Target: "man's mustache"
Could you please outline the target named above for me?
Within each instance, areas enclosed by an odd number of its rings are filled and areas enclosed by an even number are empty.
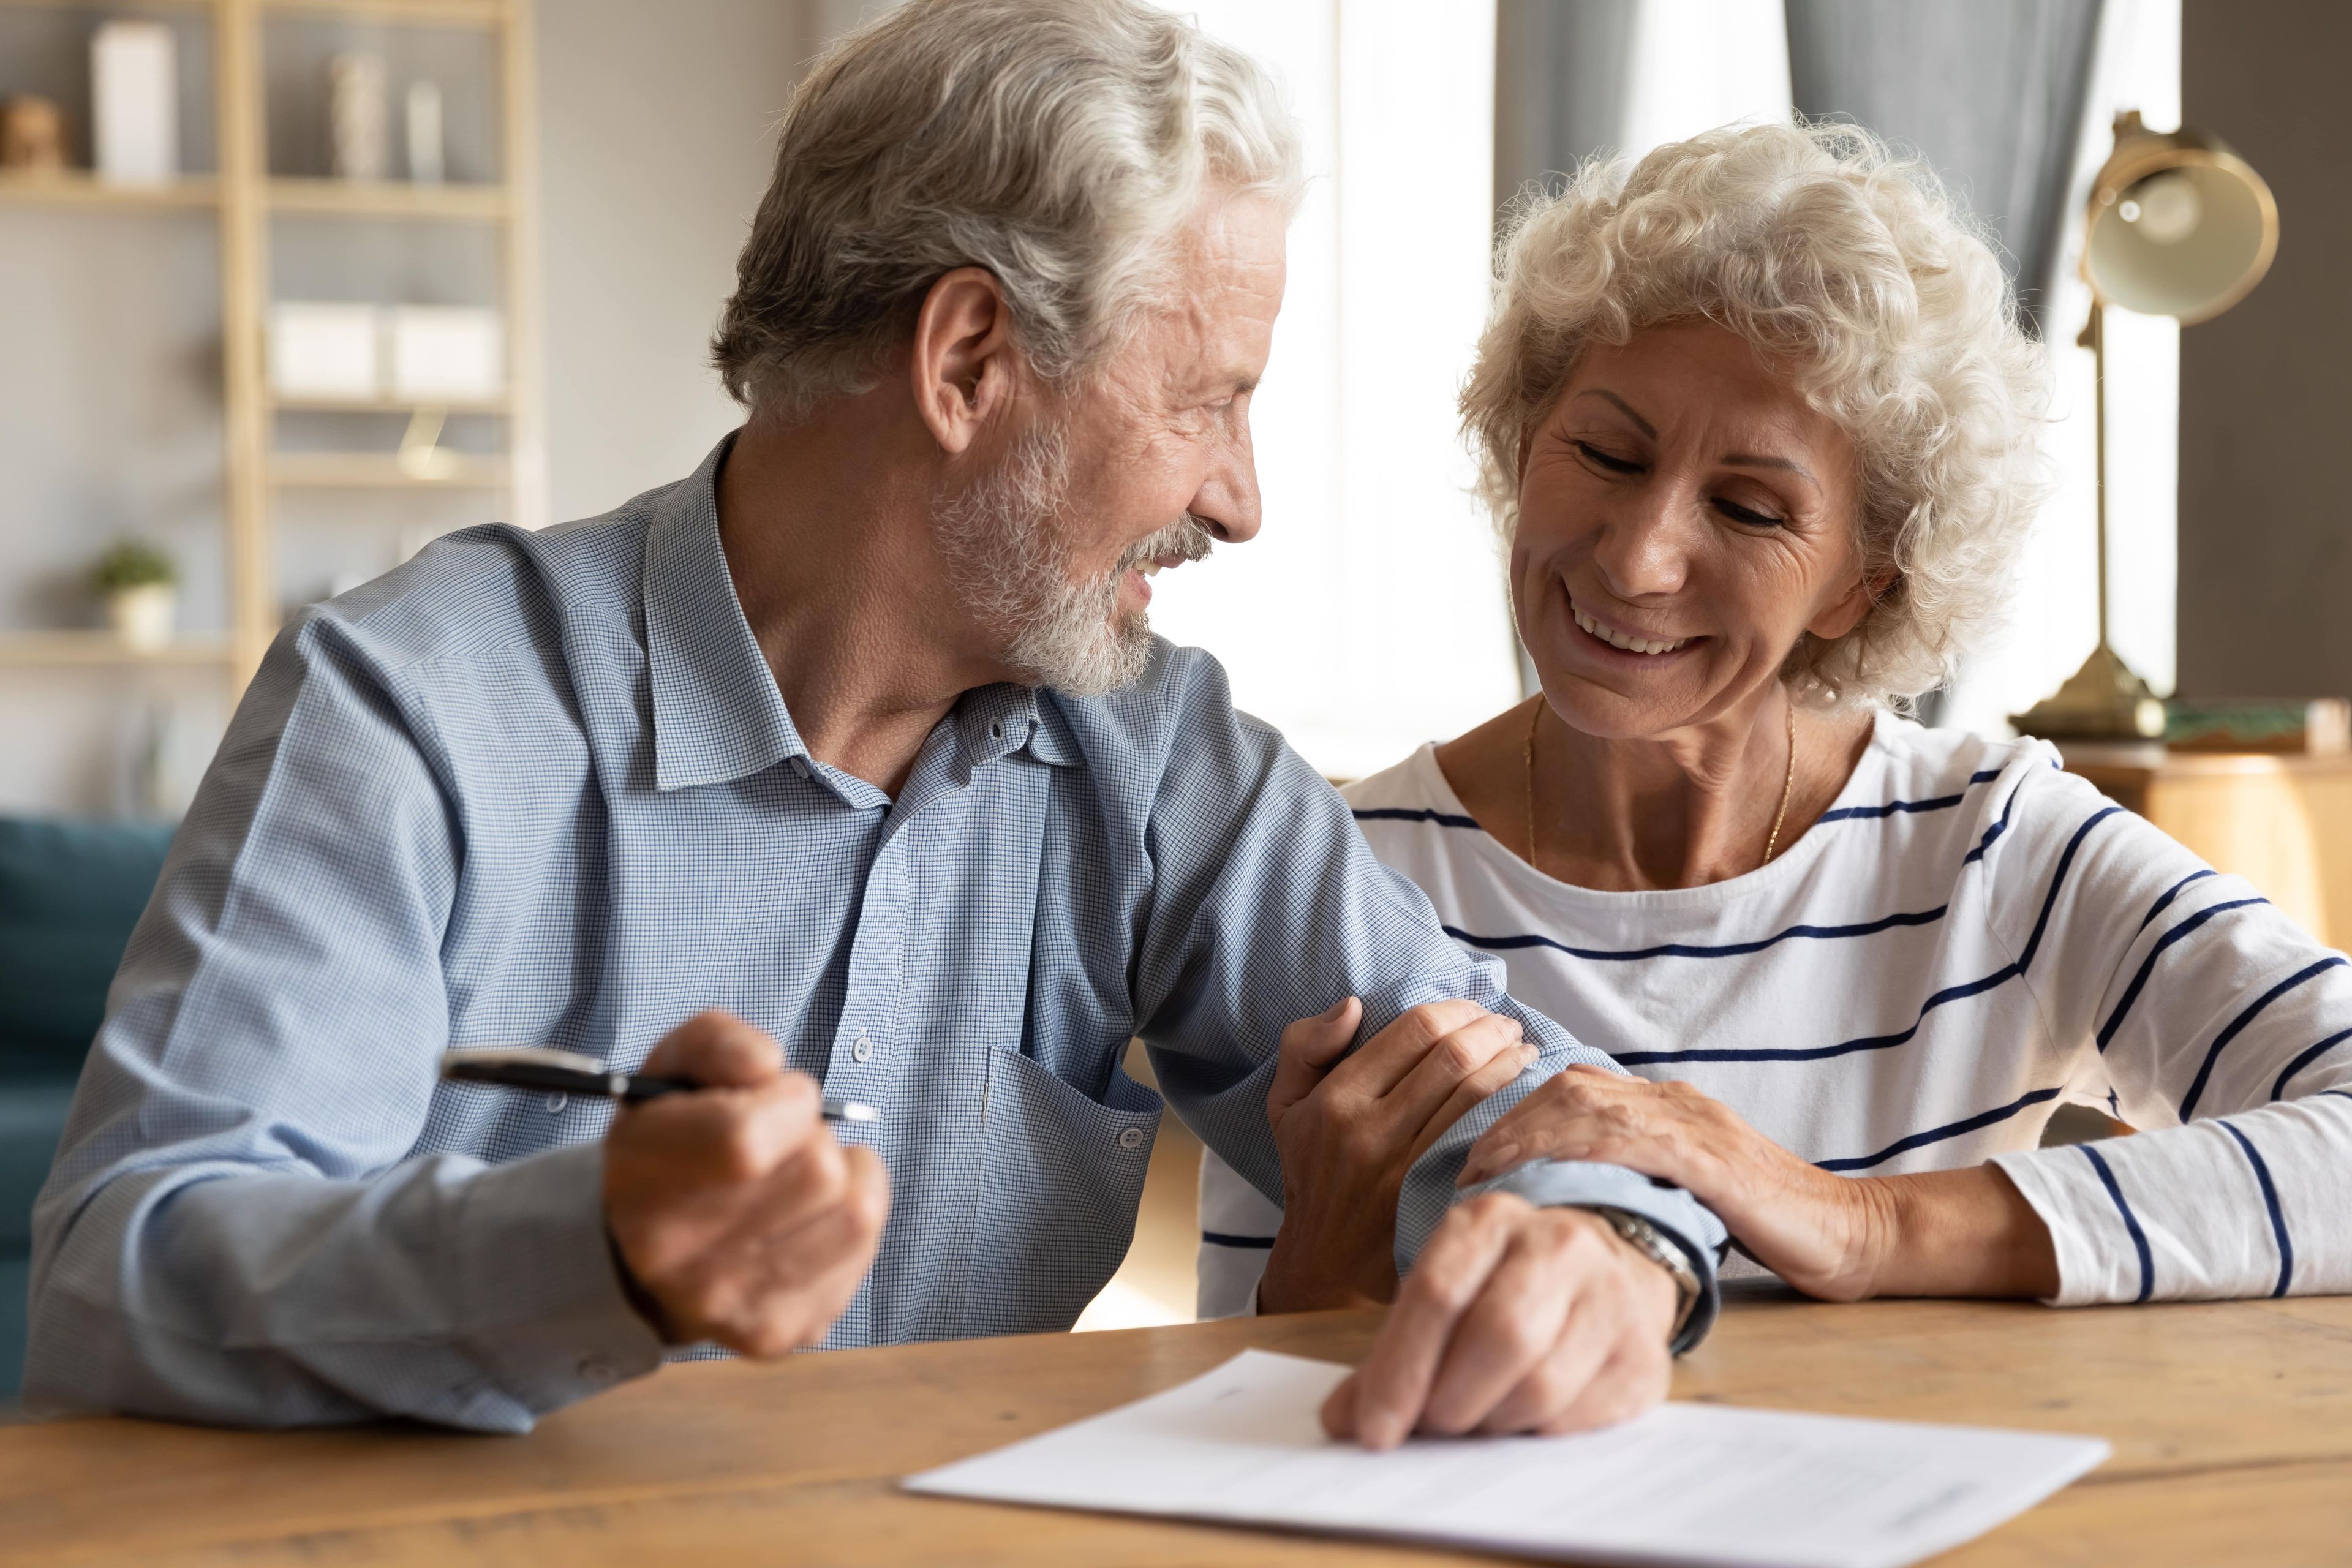
[[[1189,510],[1169,525],[1129,547],[1119,558],[1113,574],[1137,568],[1154,560],[1174,560],[1188,563],[1205,559],[1213,549],[1216,539],[1207,524]]]

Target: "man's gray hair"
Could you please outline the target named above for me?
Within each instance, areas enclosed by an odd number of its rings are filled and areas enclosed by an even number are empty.
[[[910,0],[836,43],[811,67],[782,121],[776,171],[759,209],[712,350],[730,394],[763,411],[798,419],[825,398],[870,387],[892,349],[906,340],[930,285],[962,266],[987,268],[1005,289],[1016,340],[1033,373],[1058,384],[1108,357],[1159,296],[1178,257],[1169,242],[1211,188],[1266,192],[1294,203],[1300,184],[1298,135],[1272,80],[1255,62],[1179,17],[1132,0]]]

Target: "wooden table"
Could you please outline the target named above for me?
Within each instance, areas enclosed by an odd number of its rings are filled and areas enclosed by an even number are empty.
[[[229,1433],[109,1419],[0,1429],[0,1563],[187,1564],[760,1563],[1249,1564],[1488,1563],[1494,1559],[907,1496],[894,1479],[1170,1387],[1249,1345],[1344,1360],[1360,1356],[1377,1322],[1371,1314],[1340,1313],[1076,1336],[1040,1336],[806,1356],[778,1364],[681,1365],[550,1418],[529,1438],[473,1437],[407,1427],[285,1434]],[[2060,1311],[2022,1304],[1892,1302],[1837,1308],[1790,1300],[1740,1300],[1677,1373],[1676,1397],[2102,1434],[2117,1450],[2106,1467],[2022,1518],[1940,1561],[1953,1564],[2343,1563],[2352,1553],[2352,1298]]]

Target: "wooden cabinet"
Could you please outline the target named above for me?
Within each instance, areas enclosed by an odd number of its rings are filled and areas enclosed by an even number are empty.
[[[2144,816],[2219,869],[2242,876],[2311,933],[2332,947],[2352,947],[2352,755],[2318,756],[2184,752],[2155,744],[2059,743],[2067,769],[2084,778],[2118,803]]]

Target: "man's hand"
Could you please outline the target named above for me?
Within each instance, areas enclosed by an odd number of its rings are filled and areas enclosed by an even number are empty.
[[[680,1077],[705,1087],[621,1110],[606,1137],[604,1184],[604,1215],[620,1258],[665,1339],[675,1344],[709,1339],[743,1354],[768,1358],[819,1342],[851,1299],[875,1256],[888,1207],[887,1175],[871,1150],[837,1144],[822,1120],[822,1096],[814,1079],[781,1068],[782,1051],[769,1036],[725,1014],[707,1011],[686,1023],[658,1044],[641,1069],[649,1075]]]
[[[1676,1286],[1664,1269],[1621,1239],[1601,1216],[1577,1208],[1538,1208],[1512,1194],[1492,1192],[1455,1207],[1428,1241],[1365,1363],[1335,1390],[1321,1412],[1327,1432],[1377,1450],[1394,1447],[1414,1431],[1440,1435],[1568,1432],[1610,1425],[1641,1414],[1664,1397],[1670,1380],[1669,1335],[1677,1303]]]
[[[1465,1001],[1444,1001],[1409,1009],[1350,1056],[1346,1055],[1363,1014],[1360,1000],[1349,996],[1323,1014],[1286,1028],[1266,1103],[1285,1178],[1285,1216],[1260,1286],[1260,1310],[1270,1313],[1387,1301],[1395,1293],[1394,1241],[1399,1194],[1410,1168],[1464,1113],[1514,1079],[1537,1056],[1516,1021]]]
[[[1853,1179],[1823,1171],[1768,1139],[1729,1108],[1684,1082],[1652,1082],[1580,1065],[1545,1082],[1508,1111],[1473,1145],[1460,1180],[1468,1186],[1537,1157],[1614,1163],[1678,1185],[1717,1212],[1742,1250],[1801,1291],[1822,1300],[1846,1301],[1881,1295],[2050,1296],[2059,1289],[2055,1253],[2046,1226],[1998,1167]]]

